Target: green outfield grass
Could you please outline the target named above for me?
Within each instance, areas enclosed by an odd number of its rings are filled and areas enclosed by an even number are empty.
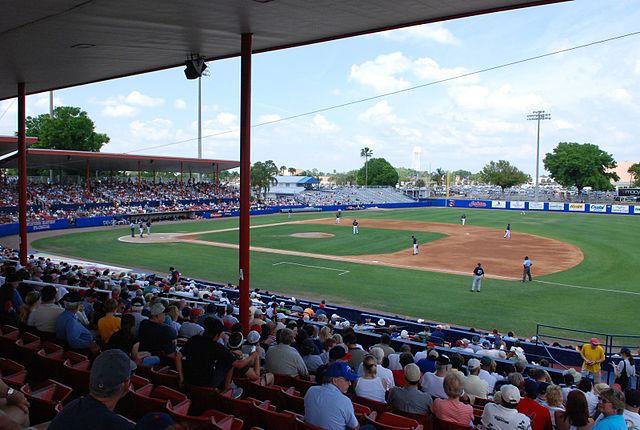
[[[638,235],[640,217],[582,214],[528,212],[523,216],[517,211],[463,210],[450,208],[429,208],[409,210],[360,212],[356,214],[362,225],[361,234],[354,238],[348,226],[320,225],[297,225],[295,231],[318,231],[335,233],[336,237],[329,239],[297,239],[288,237],[290,225],[252,229],[252,245],[335,255],[388,252],[411,248],[408,232],[366,228],[366,218],[457,223],[463,211],[467,216],[467,224],[502,229],[510,221],[514,235],[524,232],[553,238],[577,245],[584,251],[585,260],[570,270],[538,278],[532,283],[485,279],[482,294],[469,293],[470,277],[255,252],[251,254],[251,286],[301,297],[324,298],[330,302],[374,309],[386,312],[488,329],[513,330],[521,334],[533,334],[538,323],[617,333],[637,333],[637,310],[640,305]],[[36,241],[33,246],[44,251],[146,270],[167,272],[169,266],[176,266],[184,275],[221,282],[237,282],[238,250],[191,244],[130,244],[119,242],[116,238],[129,234],[128,228],[108,229],[96,232],[68,234]],[[207,221],[153,226],[153,232],[178,232],[193,233],[237,227],[238,219],[220,219]],[[238,232],[203,233],[205,240],[233,242]],[[252,225],[288,222],[286,215],[252,217]],[[292,221],[331,216],[327,214],[295,214]],[[421,244],[438,238],[430,234],[421,233]]]

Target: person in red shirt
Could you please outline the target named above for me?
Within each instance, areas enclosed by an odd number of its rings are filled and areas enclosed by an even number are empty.
[[[531,426],[532,430],[553,430],[553,427],[549,410],[536,401],[540,391],[540,386],[538,382],[529,379],[524,385],[525,396],[521,400],[516,409],[527,416],[531,419]]]

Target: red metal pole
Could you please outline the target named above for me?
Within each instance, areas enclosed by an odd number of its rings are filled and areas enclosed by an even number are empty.
[[[138,193],[139,197],[141,193],[141,163],[139,159],[138,161]]]
[[[252,33],[242,33],[241,59],[240,130],[240,209],[239,232],[239,278],[240,300],[240,322],[246,335],[249,330],[249,313],[250,301],[249,297],[250,283],[250,172],[251,165],[250,156],[251,142],[250,138],[251,116],[251,67]]]
[[[27,158],[26,135],[26,90],[25,83],[18,83],[18,180],[19,204],[19,230],[20,242],[19,257],[21,266],[26,266],[28,261],[27,215],[27,183],[28,179],[27,172]]]

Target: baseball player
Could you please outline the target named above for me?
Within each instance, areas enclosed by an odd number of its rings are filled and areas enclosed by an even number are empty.
[[[419,253],[418,246],[418,242],[416,237],[414,236],[416,235],[412,235],[413,247],[413,255],[417,255]]]
[[[476,292],[474,291],[480,292],[481,288],[481,284],[484,277],[485,272],[480,263],[479,262],[473,271],[473,278],[471,292]]]
[[[292,210],[290,207],[288,210],[288,219],[291,219],[292,215]]]
[[[135,224],[132,220],[130,224],[131,236],[132,238],[135,237]]]
[[[523,271],[522,282],[525,282],[525,280],[528,276],[529,281],[532,281],[531,270],[532,262],[529,258],[528,256],[525,256],[523,263]]]
[[[338,209],[336,213],[336,218],[335,222],[336,224],[340,224],[341,213],[341,209]]]
[[[355,218],[352,223],[353,229],[353,234],[359,234],[358,224],[359,226],[359,224],[357,220]]]
[[[146,223],[146,231],[147,235],[150,235],[151,233],[151,225],[152,227],[151,219],[148,219]]]
[[[143,238],[144,228],[144,222],[140,220],[139,227],[140,238]]]
[[[510,223],[508,223],[505,229],[505,233],[503,237],[504,238],[511,238],[511,227]]]
[[[462,226],[464,226],[466,223],[466,215],[464,214],[462,214],[460,220]]]

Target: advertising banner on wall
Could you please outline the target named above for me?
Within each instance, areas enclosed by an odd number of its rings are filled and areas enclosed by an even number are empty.
[[[595,212],[602,213],[606,212],[606,204],[590,204],[589,207],[589,212]]]
[[[636,205],[635,207],[634,205],[634,214],[640,214],[640,206]]]
[[[28,222],[27,227],[27,232],[32,232],[45,230],[64,229],[68,228],[69,224],[67,219],[59,219],[57,220],[37,220]]]
[[[524,209],[525,207],[525,202],[523,201],[511,201],[509,204],[510,208],[515,209]]]
[[[544,202],[528,202],[528,206],[529,210],[544,210]]]
[[[585,211],[585,209],[586,205],[583,203],[570,203],[569,206],[569,211]]]
[[[492,201],[492,203],[491,207],[494,208],[506,208],[506,201]]]
[[[549,210],[554,211],[563,211],[565,207],[564,204],[565,203],[555,202],[549,202]]]
[[[611,211],[612,213],[627,214],[629,213],[629,210],[630,206],[626,205],[611,205]]]

